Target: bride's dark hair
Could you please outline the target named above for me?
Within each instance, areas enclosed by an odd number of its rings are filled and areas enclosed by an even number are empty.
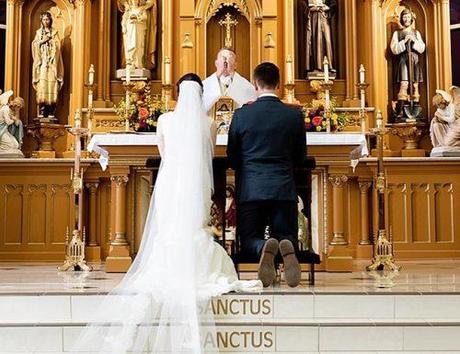
[[[180,91],[180,84],[184,81],[193,81],[198,83],[201,87],[203,90],[203,84],[201,79],[197,74],[193,73],[188,73],[184,75],[178,80],[178,81],[176,85],[178,94]]]

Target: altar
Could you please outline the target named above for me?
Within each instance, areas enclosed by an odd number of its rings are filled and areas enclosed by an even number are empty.
[[[107,170],[111,177],[111,206],[114,218],[111,222],[115,239],[111,241],[106,262],[106,270],[110,272],[126,271],[130,263],[130,255],[135,254],[142,235],[142,227],[148,206],[148,201],[145,197],[146,190],[152,190],[144,184],[144,191],[139,190],[140,186],[137,182],[140,174],[145,178],[145,165],[148,158],[159,158],[157,145],[158,141],[156,134],[118,134],[101,134],[93,136],[88,146],[89,150],[100,154],[99,162],[103,170]],[[355,151],[356,159],[369,153],[365,135],[357,133],[330,134],[324,133],[307,133],[308,156],[315,156],[317,165],[312,178],[312,216],[311,221],[313,248],[326,259],[330,270],[352,270],[352,256],[349,254],[345,265],[343,255],[338,256],[337,263],[334,263],[334,252],[328,254],[330,245],[329,235],[333,234],[336,247],[347,246],[344,238],[345,212],[346,208],[344,190],[348,190],[348,178],[354,175],[350,152]],[[231,183],[232,171],[227,171],[226,160],[227,135],[218,135],[214,160],[223,162],[214,165],[214,173],[224,177],[222,184]],[[136,211],[131,210],[133,203],[138,207]],[[144,203],[139,203],[139,197],[144,198]],[[367,253],[370,257],[370,246]]]

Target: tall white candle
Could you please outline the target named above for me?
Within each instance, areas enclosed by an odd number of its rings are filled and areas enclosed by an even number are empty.
[[[327,58],[325,55],[323,64],[324,72],[324,81],[327,82],[329,81],[329,63]]]
[[[164,64],[164,81],[165,85],[170,85],[171,83],[171,61],[169,57],[165,57]]]
[[[363,64],[361,64],[360,67],[359,74],[360,82],[361,84],[365,83],[365,69]]]
[[[293,83],[293,60],[291,55],[288,55],[287,57],[286,64],[287,62],[286,69],[287,70],[286,77],[288,85]]]
[[[75,116],[75,126],[76,128],[80,128],[81,126],[81,122],[80,109],[77,109]]]
[[[89,85],[93,85],[94,83],[94,77],[95,73],[94,66],[93,64],[90,65],[89,74],[88,83]]]
[[[376,118],[376,123],[378,129],[379,127],[379,129],[383,127],[383,119],[380,109],[377,113]]]

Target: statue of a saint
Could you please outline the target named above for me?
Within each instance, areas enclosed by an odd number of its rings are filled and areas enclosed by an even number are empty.
[[[455,107],[452,101],[452,96],[445,91],[441,90],[436,90],[436,94],[433,98],[433,104],[437,109],[431,122],[430,129],[430,134],[431,140],[433,147],[438,147],[444,145],[446,136],[451,129],[455,121]]]
[[[418,103],[420,99],[419,84],[423,82],[423,75],[420,63],[420,55],[425,52],[425,44],[419,31],[415,29],[415,17],[411,10],[405,9],[400,13],[399,23],[401,28],[393,33],[390,47],[393,54],[398,57],[396,72],[396,81],[400,86],[398,96],[398,101],[406,102],[411,100]],[[412,82],[412,87],[409,86]]]
[[[16,98],[10,102],[10,99],[13,94],[13,91],[8,91],[0,95],[0,158],[8,157],[10,158],[19,157],[23,157],[22,151],[20,149],[22,144],[23,134],[23,126],[19,116],[19,112],[24,106],[24,100],[19,97]]]
[[[126,63],[131,65],[136,69],[151,69],[155,67],[156,36],[157,30],[157,7],[156,0],[118,0],[118,5],[121,12],[123,12],[122,21],[123,44]]]
[[[454,86],[450,88],[449,93],[441,90],[436,90],[437,94],[433,97],[433,103],[437,108],[435,115],[431,122],[430,133],[433,146],[434,147],[431,153],[431,156],[460,156],[460,88]]]
[[[32,80],[33,87],[36,91],[36,100],[39,107],[39,118],[45,117],[54,118],[58,98],[58,94],[63,85],[63,79],[64,73],[61,49],[61,42],[58,32],[53,27],[53,19],[51,13],[45,12],[40,15],[41,24],[32,43],[32,55],[33,59]]]
[[[305,13],[307,17],[306,36],[307,45],[306,46],[306,66],[307,72],[323,72],[323,67],[324,57],[328,58],[330,72],[335,73],[335,63],[333,59],[333,47],[332,43],[330,22],[331,16],[331,7],[327,5],[325,0],[309,0],[304,2],[305,8]]]

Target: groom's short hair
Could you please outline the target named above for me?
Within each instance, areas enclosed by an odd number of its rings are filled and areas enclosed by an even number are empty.
[[[254,70],[253,77],[258,86],[262,88],[269,89],[276,89],[280,82],[280,75],[279,68],[274,64],[269,62],[265,62],[258,65]]]

